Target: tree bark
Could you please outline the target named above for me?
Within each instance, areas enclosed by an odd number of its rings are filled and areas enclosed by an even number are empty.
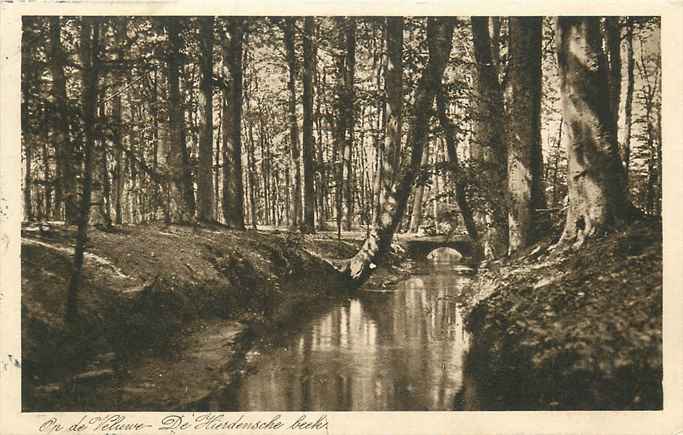
[[[606,17],[606,43],[609,56],[609,96],[611,112],[612,116],[611,121],[612,134],[617,138],[621,89],[622,76],[621,71],[621,31],[620,18],[615,16]]]
[[[288,121],[290,132],[290,164],[293,177],[291,205],[291,226],[294,230],[301,226],[302,214],[301,179],[299,136],[296,112],[296,83],[297,67],[294,36],[295,22],[295,18],[288,17],[284,21],[284,27],[285,45],[289,76],[287,85],[288,89]]]
[[[116,47],[114,51],[114,66],[113,79],[114,85],[113,92],[115,93],[112,99],[112,137],[114,149],[114,155],[115,165],[113,173],[113,205],[115,216],[115,223],[120,226],[123,222],[123,214],[122,201],[125,182],[123,162],[122,113],[122,99],[121,94],[124,87],[124,46],[126,38],[127,24],[127,17],[117,17],[114,26]]]
[[[422,218],[422,214],[424,191],[425,188],[424,183],[420,183],[415,189],[413,205],[409,228],[410,233],[417,233],[421,224]],[[424,171],[429,162],[429,146],[426,146],[422,156],[421,167]]]
[[[509,254],[538,241],[544,226],[541,221],[542,215],[536,210],[545,209],[545,197],[541,183],[542,169],[541,138],[541,107],[542,85],[541,58],[542,17],[510,17],[510,73],[511,97],[508,121],[508,186],[510,202],[508,211],[509,233]]]
[[[32,128],[30,124],[31,92],[31,88],[35,82],[35,67],[33,64],[32,47],[28,43],[32,22],[30,18],[24,16],[23,28],[21,62],[22,75],[21,80],[21,91],[22,95],[21,108],[21,125],[22,143],[24,150],[24,161],[25,165],[24,174],[23,196],[24,204],[24,221],[32,221],[34,217],[33,212],[32,200],[33,178],[32,174],[33,152],[34,141]],[[59,143],[55,143],[56,150],[59,154],[61,148]],[[55,125],[55,129],[61,126]]]
[[[345,137],[342,159],[342,177],[344,188],[344,208],[345,212],[344,229],[350,231],[353,223],[354,207],[354,193],[355,189],[353,175],[352,155],[353,151],[355,118],[354,107],[355,52],[356,50],[356,22],[354,17],[347,17],[344,24],[345,42],[345,51],[344,94],[346,138]]]
[[[361,283],[372,271],[371,265],[379,262],[389,249],[395,232],[404,214],[411,188],[418,173],[423,151],[428,134],[429,124],[435,93],[439,87],[451,51],[454,22],[453,18],[447,18],[429,18],[427,24],[427,41],[429,48],[429,59],[418,82],[415,94],[414,110],[415,116],[411,124],[408,137],[412,139],[410,161],[397,177],[393,176],[399,172],[398,164],[390,158],[385,158],[386,177],[382,187],[382,210],[369,235],[358,253],[342,267],[342,271],[348,274],[352,282]],[[386,156],[393,156],[400,143],[400,117],[402,102],[402,71],[400,39],[402,32],[402,18],[387,18],[388,59],[386,85],[388,104],[387,122],[385,128],[387,133]],[[395,178],[400,181],[394,183],[387,181]]]
[[[177,17],[168,17],[165,24],[169,42],[169,49],[167,55],[167,63],[169,130],[169,141],[168,170],[170,181],[171,214],[173,222],[187,223],[194,220],[195,208],[194,190],[189,165],[189,160],[184,130],[184,113],[179,84],[180,68],[182,64],[181,49],[180,24]]]
[[[109,176],[107,156],[107,141],[102,128],[106,115],[104,102],[101,98],[97,105],[97,116],[95,121],[96,129],[96,146],[94,155],[95,159],[95,164],[93,172],[92,207],[90,220],[90,224],[99,226],[105,229],[110,229],[112,225],[111,216],[111,185]],[[99,32],[99,23],[96,23],[94,32]],[[92,58],[97,59],[97,51],[95,51]],[[95,61],[95,68],[99,65]]]
[[[83,97],[82,102],[82,108],[84,131],[84,161],[83,184],[80,206],[80,213],[70,280],[67,295],[65,311],[65,321],[72,324],[78,317],[77,297],[80,285],[83,261],[87,237],[91,200],[92,177],[94,162],[95,134],[95,117],[97,106],[97,89],[98,73],[95,58],[96,47],[98,43],[97,18],[91,17],[83,17],[81,21],[80,41],[82,69],[81,79]]]
[[[468,202],[466,191],[466,185],[457,153],[457,144],[455,131],[455,127],[447,114],[447,101],[444,86],[440,85],[436,100],[437,108],[437,115],[441,126],[445,133],[447,153],[454,181],[455,193],[455,199],[459,209],[469,236],[475,243],[479,243],[479,236],[476,225],[473,212]]]
[[[223,78],[229,88],[223,90],[223,195],[222,206],[224,219],[227,226],[235,229],[244,230],[244,207],[242,173],[241,124],[242,90],[242,47],[243,19],[238,17],[227,18],[228,31],[226,36],[223,40]]]
[[[198,220],[204,222],[215,220],[214,207],[212,167],[213,151],[213,47],[214,17],[199,17],[200,33],[199,37],[200,47],[200,81],[199,104],[199,157],[198,190],[197,194],[198,204]]]
[[[617,142],[612,125],[612,113],[609,97],[607,61],[603,52],[599,18],[589,17],[561,17],[557,19],[558,51],[563,117],[568,127],[568,184],[569,204],[564,231],[560,240],[559,245],[574,244],[578,246],[586,239],[603,233],[627,219],[630,207],[626,193],[624,172],[618,154]]]
[[[53,78],[52,83],[52,90],[55,104],[53,134],[53,142],[62,163],[60,167],[64,205],[64,219],[66,224],[76,223],[78,219],[78,196],[76,184],[76,176],[78,168],[74,153],[74,145],[69,136],[68,123],[66,84],[64,69],[66,58],[61,42],[61,18],[53,15],[50,19],[50,67]]]
[[[344,151],[346,147],[347,135],[346,137],[347,128],[346,123],[348,119],[346,108],[346,93],[347,89],[345,85],[346,71],[345,54],[346,44],[345,21],[344,17],[335,17],[335,30],[334,53],[335,74],[334,119],[334,152],[335,186],[335,210],[338,237],[341,237],[341,233],[344,210]]]
[[[85,91],[81,92],[81,117],[84,142],[88,142],[87,129],[92,128],[95,143],[92,152],[93,165],[92,170],[91,197],[89,215],[90,224],[106,228],[111,227],[111,222],[107,213],[105,192],[108,182],[108,176],[106,164],[106,151],[103,133],[101,128],[104,106],[102,102],[98,105],[97,88],[92,93],[95,95],[93,113],[86,115],[84,111],[89,106],[91,95]],[[101,22],[97,20],[82,20],[81,34],[80,39],[89,42],[80,46],[81,80],[84,88],[88,82],[92,69],[97,76],[99,64],[97,59],[99,52],[98,42]],[[84,143],[83,149],[88,145]]]
[[[315,229],[315,198],[313,160],[314,160],[313,139],[313,88],[312,83],[313,61],[312,39],[314,35],[314,21],[313,17],[304,17],[304,24],[303,47],[303,132],[302,151],[303,167],[304,201],[303,219],[301,227],[303,233],[312,233]]]
[[[622,158],[625,170],[626,184],[628,187],[631,148],[632,128],[632,114],[634,87],[635,82],[634,77],[635,64],[634,59],[633,36],[633,19],[628,17],[626,34],[627,56],[627,85],[625,105],[625,135],[622,150]]]
[[[474,143],[475,152],[474,156],[487,180],[483,185],[483,193],[488,203],[489,212],[483,220],[487,222],[486,251],[492,258],[507,254],[508,240],[508,227],[506,205],[507,152],[505,144],[504,111],[504,100],[492,49],[488,26],[489,21],[487,17],[472,17],[471,21],[475,56],[477,66],[478,96],[478,117]]]

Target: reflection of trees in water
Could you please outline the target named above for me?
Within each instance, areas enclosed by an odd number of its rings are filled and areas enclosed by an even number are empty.
[[[240,407],[244,410],[377,410],[448,409],[461,382],[461,353],[466,342],[462,329],[462,320],[453,299],[458,292],[458,276],[434,274],[410,279],[397,292],[364,294],[359,298],[346,301],[328,313],[311,322],[310,326],[281,349],[271,352],[261,360],[258,373],[248,376],[243,381]]]

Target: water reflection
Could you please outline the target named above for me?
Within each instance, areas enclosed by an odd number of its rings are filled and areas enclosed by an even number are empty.
[[[467,279],[443,269],[433,269],[429,275],[415,276],[407,280],[392,293],[364,292],[356,298],[342,302],[330,311],[313,321],[298,335],[289,339],[282,347],[264,354],[256,364],[256,371],[242,378],[236,398],[239,410],[443,410],[451,408],[453,398],[462,383],[463,354],[468,345],[461,314],[454,300],[460,293]]]

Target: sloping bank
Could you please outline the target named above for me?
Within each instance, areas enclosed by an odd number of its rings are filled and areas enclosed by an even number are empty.
[[[313,312],[329,298],[339,297],[345,286],[331,266],[320,258],[348,258],[354,254],[363,240],[338,241],[328,236],[303,236],[286,233],[238,232],[219,227],[148,226],[123,226],[109,232],[92,230],[84,267],[84,278],[78,299],[80,321],[73,328],[63,323],[63,312],[71,264],[73,228],[25,229],[22,233],[22,350],[24,410],[117,409],[161,410],[174,408],[199,400],[218,384],[229,383],[235,359],[245,351],[245,336],[254,337],[282,329]]]
[[[662,234],[660,223],[642,222],[605,237],[585,244],[580,250],[562,253],[548,251],[549,244],[538,245],[519,257],[481,274],[478,284],[488,297],[480,300],[468,317],[468,326],[473,334],[473,343],[466,359],[464,387],[456,397],[455,409],[509,410],[636,409],[662,409]]]

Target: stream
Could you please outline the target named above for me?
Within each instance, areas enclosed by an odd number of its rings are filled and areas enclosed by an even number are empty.
[[[322,411],[447,410],[453,409],[453,399],[463,383],[463,358],[469,344],[469,337],[464,327],[461,303],[468,299],[468,278],[453,271],[453,266],[446,264],[422,264],[415,273],[391,290],[364,289],[356,296],[340,301],[275,344],[258,347],[247,354],[247,369],[228,389],[205,400],[201,407],[210,410],[253,411],[281,411],[304,410]]]
[[[466,402],[477,403],[476,393],[463,367],[464,358],[471,341],[464,325],[463,308],[472,302],[471,278],[458,272],[455,264],[418,262],[411,275],[388,289],[362,288],[353,296],[323,300],[318,308],[303,307],[299,315],[283,327],[253,341],[243,339],[244,328],[234,320],[210,320],[197,322],[183,333],[173,347],[163,352],[151,349],[129,359],[121,358],[112,353],[99,356],[90,363],[83,373],[66,384],[52,384],[41,387],[41,395],[33,399],[38,406],[64,410],[155,410],[174,409],[190,411],[348,411],[453,410],[457,393],[467,390]]]

